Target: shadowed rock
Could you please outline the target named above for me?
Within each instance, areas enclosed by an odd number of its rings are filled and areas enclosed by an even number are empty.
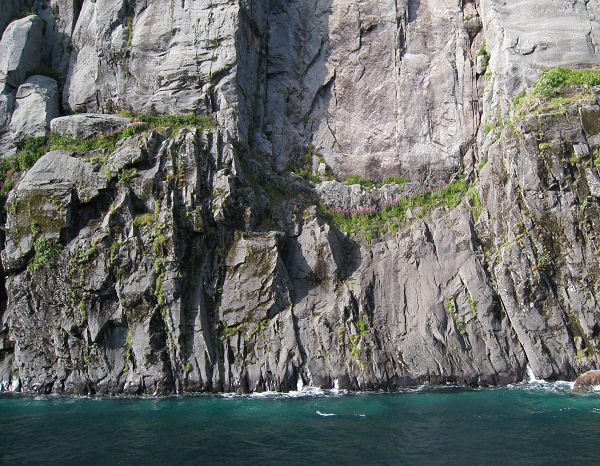
[[[24,81],[27,73],[40,65],[41,55],[41,51],[43,48],[43,36],[44,22],[36,15],[31,15],[10,23],[2,36],[0,43],[0,83],[16,88]]]

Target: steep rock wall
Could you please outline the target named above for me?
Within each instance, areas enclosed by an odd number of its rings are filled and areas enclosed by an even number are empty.
[[[563,89],[553,99],[521,93],[531,87],[545,67],[562,66],[589,68],[598,65],[598,2],[403,1],[361,2],[336,0],[249,2],[148,2],[56,0],[33,5],[44,20],[45,59],[67,78],[62,90],[63,110],[108,112],[211,113],[217,122],[212,130],[156,128],[122,139],[113,150],[48,152],[24,175],[5,201],[6,233],[2,262],[7,278],[0,336],[0,382],[3,389],[43,392],[161,394],[185,391],[290,390],[307,383],[325,387],[392,389],[420,383],[505,384],[523,379],[529,366],[536,377],[569,379],[598,365],[599,332],[597,227],[600,190],[597,154],[600,150],[599,87],[577,86]],[[408,174],[414,183],[372,189],[329,181],[318,187],[283,169],[309,152],[315,169],[329,162],[338,176]],[[391,220],[381,213],[403,193],[418,197],[424,183],[432,186],[461,175],[468,183],[459,202],[438,202],[431,208],[415,203]],[[349,234],[320,203],[339,198],[338,209],[371,209],[352,217],[358,226]],[[363,223],[380,222],[374,235]]]

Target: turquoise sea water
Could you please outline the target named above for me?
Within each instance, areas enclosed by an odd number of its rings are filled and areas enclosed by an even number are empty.
[[[195,396],[160,399],[97,399],[58,397],[39,398],[6,396],[0,397],[0,464],[12,464],[355,464],[598,464],[600,456],[600,394],[572,394],[567,384],[545,384],[541,383],[498,389],[470,390],[457,388],[423,389],[392,394],[358,394],[309,390],[290,395],[230,396]]]

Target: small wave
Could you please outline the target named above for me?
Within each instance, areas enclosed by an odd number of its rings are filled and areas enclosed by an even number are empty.
[[[336,414],[332,413],[321,413],[321,412],[317,410],[316,413],[318,415],[324,417],[329,417],[336,416]]]

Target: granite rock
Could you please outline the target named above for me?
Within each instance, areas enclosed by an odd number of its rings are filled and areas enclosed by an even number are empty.
[[[54,79],[45,76],[37,75],[33,75],[26,80],[19,87],[16,93],[14,110],[11,117],[9,130],[14,141],[20,141],[28,137],[36,137],[45,136],[48,132],[50,128],[50,121],[59,115],[59,95],[57,83]]]
[[[50,123],[50,128],[52,132],[75,139],[86,139],[102,132],[108,132],[125,127],[130,123],[131,118],[114,115],[84,113],[54,118]]]

